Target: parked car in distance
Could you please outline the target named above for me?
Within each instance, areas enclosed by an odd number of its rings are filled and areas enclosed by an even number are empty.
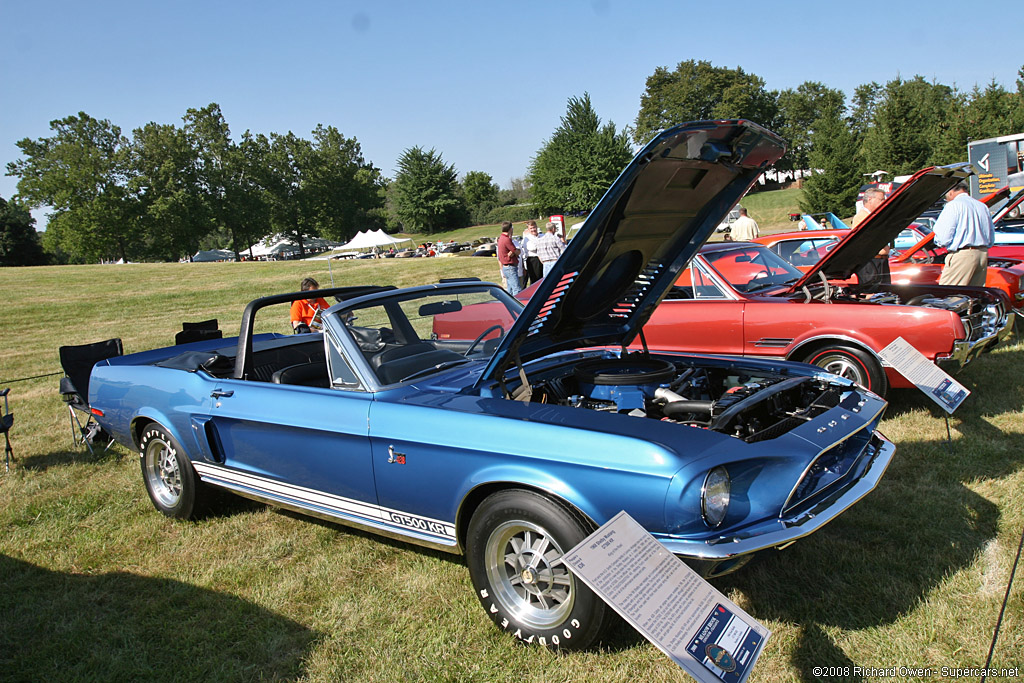
[[[740,215],[739,211],[742,207],[738,205],[732,208],[724,220],[716,227],[716,232],[721,233],[727,233],[731,232],[731,226],[735,221],[739,219]]]
[[[245,307],[239,337],[148,351],[103,361],[92,370],[88,402],[101,425],[120,443],[139,451],[142,479],[155,508],[171,518],[190,518],[215,501],[210,488],[224,489],[282,507],[464,556],[477,597],[496,625],[524,642],[560,648],[585,648],[601,637],[612,611],[563,564],[561,555],[623,509],[667,547],[709,576],[736,570],[758,552],[784,547],[817,530],[872,491],[893,457],[894,446],[875,431],[886,402],[852,382],[802,363],[625,351],[722,215],[704,207],[731,206],[785,150],[780,138],[752,123],[716,121],[685,124],[660,133],[621,173],[525,308],[495,284],[461,281],[403,289],[373,286],[316,291],[341,301],[324,312],[322,334],[257,333],[257,313],[269,310],[278,330],[287,326],[286,305],[311,293],[296,292],[257,299]]]
[[[995,228],[995,245],[1024,245],[1024,189],[1018,191],[1001,205],[996,205],[993,217]]]

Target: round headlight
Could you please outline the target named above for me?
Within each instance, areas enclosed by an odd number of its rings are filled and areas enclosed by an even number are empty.
[[[702,513],[705,523],[712,528],[717,527],[725,518],[730,502],[731,481],[727,470],[720,466],[711,470],[706,477],[702,490]]]

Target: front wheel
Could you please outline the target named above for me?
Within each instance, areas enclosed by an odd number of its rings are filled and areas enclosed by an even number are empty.
[[[849,379],[877,394],[884,397],[888,389],[888,385],[884,370],[877,361],[865,352],[852,346],[842,345],[835,345],[819,349],[811,353],[804,361],[816,365],[830,373]]]
[[[181,519],[192,519],[199,515],[204,500],[197,477],[187,456],[171,435],[160,425],[151,422],[143,431],[140,441],[141,469],[147,492],[156,509],[169,517]]]
[[[562,555],[581,541],[592,531],[591,525],[580,515],[539,494],[521,490],[509,490],[493,494],[484,500],[471,519],[467,539],[467,563],[477,596],[492,619],[501,629],[514,635],[524,643],[543,645],[553,649],[584,649],[598,639],[611,619],[610,611],[606,604],[572,574],[562,561]]]

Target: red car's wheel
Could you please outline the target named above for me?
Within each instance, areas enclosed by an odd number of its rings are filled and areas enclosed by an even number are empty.
[[[850,346],[838,344],[817,349],[805,358],[805,362],[813,364],[831,373],[853,381],[881,396],[886,394],[888,385],[884,370],[877,361],[868,354],[860,349]]]

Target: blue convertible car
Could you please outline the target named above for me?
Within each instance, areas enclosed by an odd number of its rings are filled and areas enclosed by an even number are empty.
[[[668,548],[711,577],[739,568],[757,551],[784,547],[820,528],[876,487],[895,449],[875,431],[886,402],[848,380],[796,363],[625,350],[697,250],[765,168],[779,158],[785,146],[774,134],[746,121],[686,123],[660,134],[623,171],[525,308],[495,284],[463,280],[413,288],[361,287],[318,291],[339,301],[324,313],[322,332],[288,335],[257,331],[258,311],[309,296],[309,292],[271,296],[248,304],[237,340],[213,340],[115,358],[94,366],[88,399],[102,426],[121,443],[140,452],[143,480],[156,509],[173,518],[197,516],[216,488],[389,536],[464,555],[479,599],[497,625],[525,641],[553,647],[587,647],[610,620],[610,609],[562,565],[561,554],[623,509]]]

